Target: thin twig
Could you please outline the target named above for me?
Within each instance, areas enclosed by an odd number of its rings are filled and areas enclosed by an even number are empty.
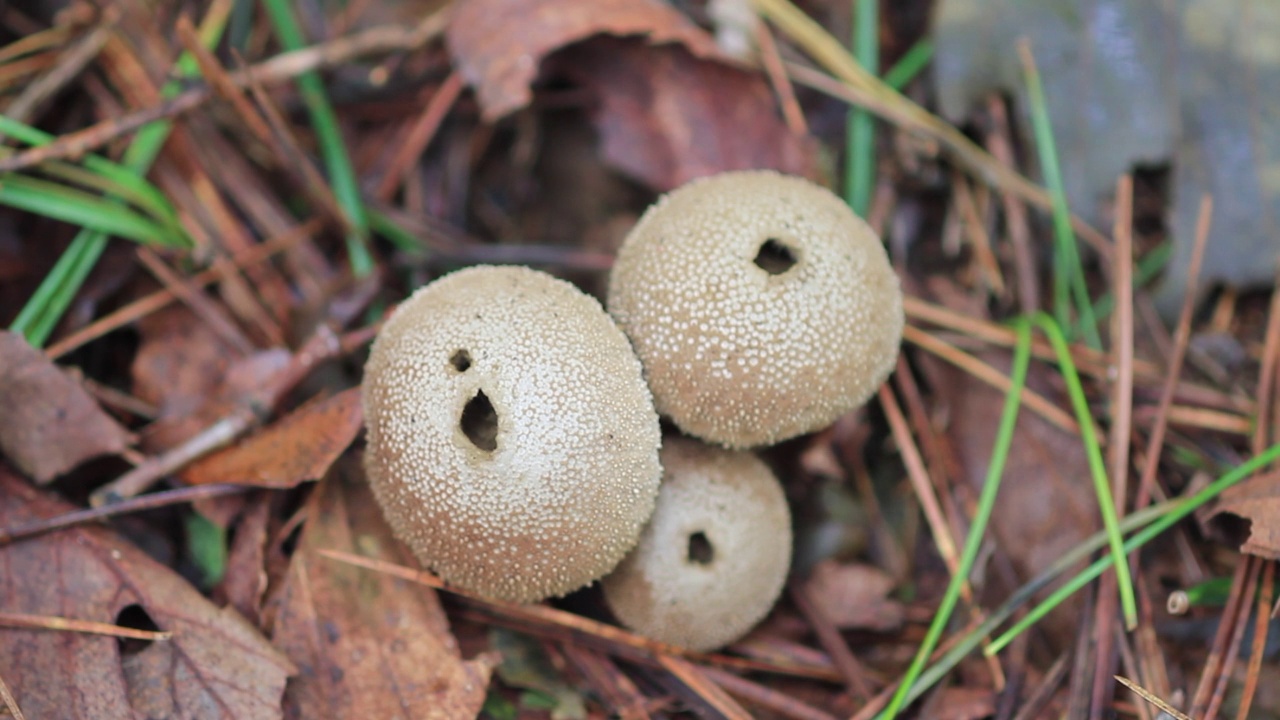
[[[645,706],[645,699],[633,682],[620,670],[609,657],[597,651],[578,644],[569,642],[561,644],[561,650],[565,656],[609,705],[609,710],[621,720],[650,720],[650,715]]]
[[[1250,612],[1254,605],[1254,600],[1257,596],[1257,588],[1264,559],[1256,556],[1246,556],[1244,564],[1247,570],[1236,613],[1229,621],[1225,616],[1221,622],[1231,624],[1230,640],[1222,658],[1222,663],[1215,679],[1213,692],[1207,707],[1198,717],[1216,718],[1225,699],[1228,687],[1234,675],[1234,669],[1240,655],[1240,647],[1249,624]]]
[[[1233,577],[1232,590],[1221,613],[1218,626],[1189,708],[1189,715],[1199,718],[1207,716],[1205,712],[1225,663],[1225,655],[1230,644],[1233,631],[1237,626],[1236,619],[1244,602],[1242,591],[1248,576],[1248,562],[1238,562]]]
[[[112,331],[134,322],[165,307],[176,300],[178,296],[174,290],[166,288],[139,299],[100,318],[51,345],[45,351],[46,358],[54,360]],[[320,227],[319,220],[312,219],[279,236],[252,247],[249,251],[232,256],[229,260],[237,267],[248,267],[265,261],[305,239]],[[191,277],[187,281],[192,288],[199,288],[220,280],[226,276],[226,268],[212,268]]]
[[[1118,649],[1122,668],[1127,675],[1135,677],[1140,677],[1136,658],[1124,630],[1119,623],[1112,623],[1113,643]],[[1138,708],[1139,720],[1153,720],[1149,708],[1141,704]],[[1107,704],[1109,708],[1114,707],[1114,686],[1115,680],[1114,675],[1105,686],[1112,690],[1112,695]]]
[[[349,235],[359,233],[349,213],[344,209],[335,192],[301,147],[284,115],[258,78],[250,72],[248,86],[270,131],[265,140],[266,144],[273,149],[279,161],[297,180],[302,189],[343,232]]]
[[[1012,168],[1000,164],[956,129],[913,104],[908,106],[894,100],[890,100],[804,65],[788,62],[786,67],[793,80],[829,96],[860,106],[905,129],[919,131],[934,139],[947,148],[980,179],[1027,202],[1045,210],[1051,209],[1052,204],[1047,192]],[[1106,238],[1094,228],[1077,216],[1072,215],[1072,228],[1102,256],[1109,256],[1112,250]],[[786,0],[754,0],[772,4]]]
[[[1062,654],[1055,661],[1040,683],[1032,693],[1013,720],[1032,720],[1041,716],[1042,710],[1056,692],[1059,686],[1067,675],[1069,654]]]
[[[1191,720],[1191,717],[1182,713],[1171,705],[1152,693],[1146,690],[1136,683],[1122,676],[1117,675],[1114,679],[1129,689],[1145,701],[1156,707],[1176,720]]]
[[[808,135],[807,122],[795,95],[794,88],[786,72],[772,32],[764,22],[755,21],[756,39],[760,52],[760,60],[766,76],[772,86],[782,111],[783,118],[792,134],[801,137]]]
[[[1237,714],[1237,720],[1247,720],[1258,686],[1271,622],[1270,609],[1275,589],[1275,575],[1276,563],[1268,559],[1260,559],[1264,564],[1263,575],[1256,605],[1255,632]]]
[[[953,174],[952,183],[954,202],[960,213],[962,228],[972,250],[974,259],[980,269],[986,285],[994,295],[1001,296],[1005,293],[1005,283],[991,244],[991,240],[979,211],[977,202],[966,178],[957,172]]]
[[[411,128],[408,136],[393,159],[391,164],[377,186],[374,195],[383,202],[389,202],[397,189],[405,180],[409,172],[435,136],[449,111],[454,105],[464,87],[461,73],[455,69],[436,90]]]
[[[948,329],[999,347],[1013,347],[1016,343],[1016,333],[1008,327],[970,316],[907,294],[904,298],[904,310],[908,319]],[[1234,410],[1246,414],[1253,414],[1256,404],[1249,399],[1224,393],[1201,386],[1179,381],[1175,393],[1175,397],[1193,398],[1200,403]],[[1069,349],[1077,370],[1097,379],[1107,380],[1110,374],[1110,362],[1106,354],[1080,345],[1072,345]],[[1147,360],[1135,359],[1134,364],[1135,377],[1148,381],[1163,381],[1168,379],[1168,369]],[[1057,355],[1048,343],[1037,338],[1031,344],[1032,355],[1038,359],[1057,363]]]
[[[771,710],[781,716],[801,720],[836,720],[835,716],[817,709],[785,694],[745,679],[739,676],[717,668],[706,667],[702,669],[703,674],[730,693],[761,707]]]
[[[254,351],[254,346],[235,323],[208,296],[199,292],[194,284],[169,267],[158,255],[148,248],[140,246],[137,250],[137,257],[146,268],[164,287],[172,292],[223,341],[240,354],[246,355]]]
[[[904,416],[891,390],[885,385],[878,390],[878,398],[888,420],[893,437],[901,455],[909,479],[923,510],[940,555],[952,576],[958,571],[959,557],[955,542],[928,477],[928,473],[913,439]],[[972,591],[967,579],[962,587],[962,597],[969,603],[972,599]]]
[[[1276,390],[1280,381],[1280,290],[1274,290],[1271,299],[1258,387],[1258,417],[1251,444],[1254,454],[1262,452],[1269,444],[1280,438],[1280,424],[1275,414],[1280,402],[1280,393]],[[1275,586],[1275,562],[1269,559],[1251,558],[1256,562],[1265,564],[1261,583],[1263,588],[1258,594],[1254,637],[1241,701],[1237,716],[1242,720],[1247,717],[1257,689],[1260,671],[1270,627],[1270,609]],[[1277,277],[1277,287],[1280,287],[1280,277]]]
[[[5,707],[14,720],[25,720],[25,716],[10,689],[1,675],[0,678],[0,699],[2,699]]]
[[[547,628],[555,628],[560,634],[552,638],[564,641],[567,635],[603,648],[609,653],[654,666],[660,656],[678,656],[712,665],[744,671],[765,672],[839,683],[841,677],[825,668],[758,661],[722,655],[693,652],[680,647],[652,640],[615,626],[545,605],[523,605],[486,598],[446,584],[432,573],[339,550],[319,549],[316,554],[329,559],[399,578],[454,595],[491,618],[499,619],[541,636],[547,636]]]
[[[845,679],[846,685],[855,698],[864,700],[874,695],[866,679],[866,672],[856,658],[834,624],[819,605],[811,599],[804,584],[791,584],[790,595],[797,608],[813,630],[821,645]]]
[[[1139,482],[1135,504],[1135,508],[1142,508],[1150,501],[1168,426],[1169,409],[1173,402],[1190,338],[1190,328],[1198,287],[1199,277],[1212,219],[1213,203],[1211,196],[1206,195],[1202,198],[1199,210],[1195,239],[1187,274],[1185,292],[1175,335],[1173,351],[1166,372],[1155,422],[1145,450],[1146,461]]]
[[[416,50],[439,36],[447,24],[450,9],[446,6],[410,28],[399,25],[380,26],[303,49],[284,53],[231,75],[232,82],[240,87],[248,86],[251,77],[264,84],[272,84],[292,79],[306,72],[335,66],[363,56]],[[30,148],[0,160],[0,173],[19,170],[53,159],[73,159],[104,145],[153,121],[173,118],[200,106],[214,95],[209,85],[203,85],[186,91],[172,99],[118,118],[107,119],[77,132],[67,134],[46,145]]]
[[[752,716],[717,685],[707,678],[701,669],[683,658],[671,655],[659,655],[657,663],[693,691],[714,710],[728,720],[751,720]]]
[[[1031,244],[1030,226],[1026,206],[1014,193],[1000,193],[1008,236],[1013,250],[1017,289],[1018,307],[1024,315],[1031,315],[1039,310],[1039,280]],[[992,94],[988,102],[988,111],[992,127],[986,136],[986,145],[995,160],[1012,170],[1015,166],[1013,147],[1005,102],[1001,96]]]
[[[27,122],[41,105],[56,94],[87,67],[98,55],[111,33],[120,13],[116,6],[106,6],[102,23],[60,55],[56,64],[43,76],[26,84],[21,93],[4,110],[5,115],[20,122]]]
[[[294,387],[320,362],[338,356],[341,350],[341,341],[323,324],[308,342],[294,354],[288,365],[246,402],[180,445],[151,458],[115,480],[100,487],[91,494],[90,503],[95,507],[116,502],[138,494],[165,475],[171,474],[192,461],[228,444],[261,421],[265,413],[269,413],[286,393]]]
[[[0,530],[0,546],[27,539],[50,532],[106,519],[111,517],[178,504],[190,503],[197,500],[245,492],[254,488],[250,486],[211,484],[202,486],[182,487],[131,498],[106,506],[75,511],[18,525],[14,527]]]
[[[1113,294],[1117,301],[1111,324],[1111,344],[1115,374],[1111,397],[1111,413],[1112,417],[1109,454],[1113,501],[1118,518],[1123,517],[1127,495],[1128,456],[1133,404],[1133,306],[1132,283],[1133,268],[1132,249],[1132,179],[1125,174],[1117,183],[1113,236],[1116,248],[1113,278]],[[1096,642],[1093,684],[1090,705],[1090,720],[1100,720],[1109,710],[1114,691],[1116,612],[1118,600],[1115,575],[1109,572],[1100,583],[1094,626]]]
[[[920,329],[908,325],[904,327],[903,339],[964,371],[976,379],[1006,394],[1012,384],[1009,377],[992,366],[973,356]],[[1080,435],[1080,427],[1073,416],[1036,391],[1023,387],[1021,394],[1022,403],[1029,409],[1054,426],[1074,436]]]
[[[160,641],[169,640],[174,633],[167,631],[151,631],[132,628],[107,623],[52,616],[35,615],[0,611],[0,626],[9,627],[102,635],[114,637],[150,641]]]

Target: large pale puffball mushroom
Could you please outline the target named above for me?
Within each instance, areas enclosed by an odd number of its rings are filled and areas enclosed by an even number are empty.
[[[844,413],[864,403],[889,375],[897,356],[903,322],[902,292],[878,236],[834,194],[805,180],[768,171],[730,172],[694,181],[662,198],[643,215],[621,248],[609,282],[608,309],[632,341],[644,367],[658,410],[689,434],[733,449],[768,445],[830,425]]]
[[[658,418],[629,343],[597,302],[568,283],[529,268],[487,266],[457,271],[417,291],[390,316],[374,343],[365,371],[363,397],[368,443],[364,464],[375,496],[395,534],[411,548],[422,563],[456,586],[493,598],[525,603],[573,591],[610,571],[635,544],[653,508],[661,473],[658,452],[661,441]]]
[[[666,440],[661,455],[665,474],[654,513],[635,550],[601,581],[605,599],[619,622],[650,638],[700,651],[715,649],[741,637],[765,617],[778,598],[788,572],[791,555],[790,515],[782,488],[766,465],[749,452],[725,450],[684,439]]]

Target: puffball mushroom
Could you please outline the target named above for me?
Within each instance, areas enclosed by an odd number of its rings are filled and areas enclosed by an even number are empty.
[[[864,403],[887,377],[895,363],[904,321],[900,286],[878,236],[834,194],[806,180],[769,171],[729,172],[693,181],[665,196],[649,209],[626,238],[611,274],[607,306],[639,354],[658,409],[686,433],[733,449],[768,445],[830,425],[842,414]]]
[[[449,583],[488,597],[524,603],[570,592],[606,574],[634,546],[653,508],[661,476],[659,423],[638,362],[628,342],[597,301],[566,282],[529,268],[481,266],[455,272],[417,291],[389,317],[375,341],[364,374],[363,399],[367,433],[366,469],[375,497],[394,532],[427,565]]]
[[[717,648],[742,637],[767,614],[780,594],[792,558],[790,516],[782,488],[766,465],[749,452],[725,450],[685,439],[668,439],[661,452],[664,478],[653,515],[635,550],[601,583],[606,601],[621,624],[653,639],[701,651]]]

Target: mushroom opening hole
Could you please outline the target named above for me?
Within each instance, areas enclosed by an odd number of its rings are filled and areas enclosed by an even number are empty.
[[[121,608],[115,619],[115,624],[127,628],[152,632],[157,632],[161,630],[146,610],[141,605],[134,603]],[[133,638],[118,638],[117,640],[120,651],[123,656],[130,656],[135,655],[146,649],[153,641]]]
[[[760,246],[754,261],[756,265],[771,275],[780,275],[791,269],[797,262],[796,253],[792,248],[775,238],[770,238]]]
[[[465,349],[458,349],[452,356],[449,362],[456,371],[461,372],[468,370],[472,363],[471,357]]]
[[[712,545],[704,532],[698,531],[689,536],[688,541],[687,560],[691,563],[695,563],[703,565],[708,565],[713,562],[715,553]]]
[[[496,440],[498,424],[497,414],[488,398],[481,389],[470,401],[465,404],[460,420],[460,427],[465,436],[478,448],[486,452],[491,452],[495,450],[497,445]]]

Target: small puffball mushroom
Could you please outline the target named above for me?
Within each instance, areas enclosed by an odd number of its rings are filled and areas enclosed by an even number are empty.
[[[667,440],[661,452],[664,477],[654,513],[635,550],[602,582],[604,598],[620,622],[650,638],[700,651],[717,648],[742,637],[767,614],[779,596],[789,569],[791,554],[790,515],[782,488],[766,465],[749,452],[725,450],[684,439]]]
[[[634,343],[659,411],[690,435],[735,449],[768,445],[827,426],[868,399],[889,375],[897,356],[903,322],[902,292],[878,236],[834,194],[806,180],[765,170],[727,173],[694,181],[661,198],[644,215],[625,240],[610,277],[608,309]]]
[[[529,268],[481,266],[458,271],[418,290],[389,317],[374,343],[365,370],[363,397],[368,445],[364,462],[374,495],[394,532],[425,564],[450,583],[485,596],[527,603],[572,591],[609,572],[635,544],[653,508],[661,476],[658,453],[661,440],[658,417],[629,343],[596,301],[568,283]]]

